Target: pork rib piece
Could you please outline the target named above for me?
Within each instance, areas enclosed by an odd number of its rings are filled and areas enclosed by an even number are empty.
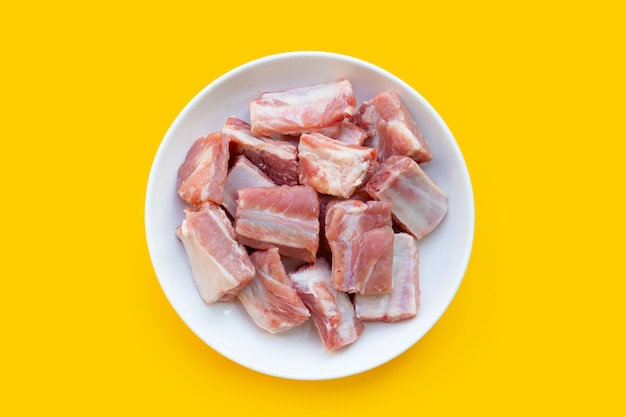
[[[362,145],[367,137],[367,134],[364,129],[353,123],[347,120],[345,120],[340,123],[340,129],[339,133],[335,139],[347,144],[358,145]]]
[[[233,165],[227,175],[224,187],[224,197],[222,205],[233,218],[235,217],[237,204],[238,190],[250,187],[272,187],[276,185],[269,177],[253,164],[243,155],[240,155],[235,158]]]
[[[277,247],[265,250],[257,251],[251,254],[250,258],[256,270],[255,279],[247,286],[237,293],[237,297],[255,323],[261,328],[273,334],[285,331],[300,325],[306,321],[310,315],[308,308],[305,306],[293,287],[286,273]]]
[[[394,219],[399,226],[419,239],[425,236],[437,227],[447,213],[448,199],[446,194],[422,169],[419,164],[409,157],[397,155],[388,158],[378,169],[365,186],[365,190],[372,198],[392,203],[392,212]]]
[[[254,267],[250,260],[246,249],[235,240],[235,234],[231,223],[223,209],[214,203],[208,201],[196,210],[185,209],[186,217],[183,221],[181,226],[176,229],[176,234],[184,246],[189,262],[194,282],[205,304],[211,304],[220,301],[231,301],[236,293],[251,282],[254,277]]]
[[[336,139],[339,137],[342,129],[342,123],[344,122],[339,122],[339,123],[318,129],[316,132],[324,135],[331,138]],[[308,133],[312,133],[310,132],[305,132]]]
[[[299,156],[299,164],[298,168],[300,183],[311,186],[321,193],[345,198],[349,198],[356,189],[365,183],[376,169],[376,150],[372,148],[346,144],[318,133],[305,134],[301,135],[298,148]]]
[[[193,206],[197,206],[208,200],[221,205],[223,198],[223,190],[228,167],[229,153],[228,140],[222,137],[219,132],[213,132],[207,136],[196,140],[187,152],[185,160],[178,169],[178,194],[182,200]]]
[[[238,196],[238,202],[235,221],[235,229],[238,241],[243,244],[258,249],[278,248],[281,255],[295,258],[310,262],[315,260],[319,244],[319,215],[320,205],[319,196],[313,188],[308,186],[288,186],[284,185],[275,187],[255,187],[240,189]]]
[[[391,207],[390,203],[378,201],[336,200],[326,206],[325,235],[332,253],[332,283],[337,290],[351,293],[370,294],[378,294],[391,292],[392,286],[393,242],[394,233],[392,226]]]
[[[410,114],[399,96],[396,92],[381,92],[371,100],[363,103],[360,107],[355,117],[358,126],[364,129],[370,138],[370,144],[378,150],[378,160],[382,161],[391,155],[405,155],[414,159],[419,163],[430,161],[433,157],[430,148],[423,136],[415,121]]]
[[[332,272],[329,263],[323,258],[318,258],[313,264],[305,266],[289,274],[289,278],[304,303],[309,309],[316,328],[325,347],[329,351],[338,349],[354,342],[359,338],[364,329],[363,324],[356,317],[353,304],[346,293],[335,291],[331,281]]]
[[[279,185],[297,185],[298,181],[297,164],[297,146],[285,140],[278,140],[265,137],[259,137],[253,134],[248,123],[236,117],[229,117],[222,127],[221,132],[229,141],[231,145],[231,152],[234,154],[243,154],[255,165],[260,169],[274,182]]]
[[[296,135],[306,132],[310,132],[331,126],[354,114],[356,107],[356,101],[351,83],[346,78],[330,82],[292,88],[277,92],[267,92],[251,102],[249,107],[250,111],[251,129],[254,134],[260,136],[269,136],[273,134]]]
[[[393,248],[393,289],[389,294],[371,295],[364,295],[356,294],[353,300],[357,317],[363,321],[375,321],[394,322],[411,318],[416,316],[420,306],[419,271],[419,253],[416,238],[406,233],[399,233],[394,235]]]

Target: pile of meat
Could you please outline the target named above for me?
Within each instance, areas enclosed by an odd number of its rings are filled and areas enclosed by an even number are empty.
[[[250,122],[234,117],[226,119],[221,129],[195,141],[178,171],[178,194],[188,205],[182,225],[175,231],[188,256],[194,282],[204,303],[240,302],[256,325],[270,333],[283,332],[312,319],[326,349],[333,350],[355,342],[364,330],[363,321],[393,322],[416,317],[420,305],[418,241],[437,227],[447,212],[447,195],[424,171],[420,165],[433,159],[429,145],[396,92],[383,92],[357,106],[353,88],[348,78],[331,82],[266,93],[249,103]]]

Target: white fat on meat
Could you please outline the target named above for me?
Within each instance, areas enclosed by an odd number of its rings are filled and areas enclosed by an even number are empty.
[[[345,120],[340,123],[340,129],[338,135],[334,138],[339,141],[347,144],[358,145],[362,146],[364,142],[367,137],[365,130],[353,123],[347,120]]]
[[[356,317],[353,304],[347,294],[336,290],[332,284],[332,272],[329,263],[323,258],[318,258],[314,263],[303,267],[289,274],[289,278],[301,299],[311,312],[311,316],[323,344],[328,351],[335,350],[355,342],[361,335],[364,330],[363,324]]]
[[[376,149],[355,145],[346,144],[318,133],[302,134],[298,147],[299,157],[298,168],[300,183],[312,186],[320,193],[345,198],[349,198],[355,190],[366,182],[375,170],[376,166]]]
[[[394,322],[411,318],[417,315],[420,305],[419,268],[419,252],[416,238],[406,233],[399,233],[394,235],[393,248],[393,288],[390,293],[377,295],[364,295],[356,294],[353,300],[357,317],[363,321],[375,321]]]
[[[235,234],[231,223],[223,209],[215,204],[208,201],[196,210],[185,209],[186,216],[181,225],[176,230],[176,234],[183,245],[189,262],[194,283],[204,303],[208,305],[220,301],[231,301],[236,293],[250,283],[254,277],[254,267],[250,260],[246,249],[235,240]]]
[[[249,107],[252,133],[259,136],[268,136],[276,134],[297,136],[303,133],[315,131],[332,126],[353,115],[356,109],[356,101],[351,83],[346,79],[340,79],[335,81],[305,86],[301,86],[275,92],[267,92],[251,102]]]
[[[403,230],[413,234],[416,238],[420,239],[432,232],[440,223],[447,213],[448,201],[447,195],[426,173],[417,162],[406,156],[395,155],[390,157],[381,164],[378,169],[365,186],[365,190],[372,198],[392,203],[392,213],[395,221]]]
[[[320,202],[318,194],[311,186],[288,186],[284,185],[275,187],[253,187],[241,189],[238,194],[237,206],[235,222],[235,231],[239,242],[247,246],[258,249],[267,249],[271,247],[277,247],[282,255],[299,259],[308,262],[314,261],[319,247],[319,233],[320,229],[319,218]]]

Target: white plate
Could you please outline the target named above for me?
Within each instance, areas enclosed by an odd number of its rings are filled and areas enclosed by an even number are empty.
[[[474,202],[471,184],[466,165],[454,137],[436,111],[414,90],[399,78],[372,64],[347,56],[321,52],[292,52],[265,57],[236,68],[209,84],[181,112],[165,135],[154,160],[147,187],[145,214],[146,237],[154,269],[163,290],[176,312],[198,337],[219,353],[244,366],[262,373],[285,378],[308,380],[339,378],[372,369],[398,356],[422,338],[442,315],[455,295],[464,275],[470,256],[474,230]],[[204,306],[194,286],[185,252],[174,231],[182,222],[184,205],[176,195],[177,170],[194,140],[220,128],[228,116],[235,115],[249,121],[248,102],[264,92],[333,80],[344,76],[353,83],[358,105],[381,91],[394,90],[398,92],[420,127],[430,144],[434,159],[424,166],[426,171],[449,195],[449,210],[444,220],[434,232],[420,241],[420,260],[421,308],[416,318],[394,324],[368,323],[361,338],[353,344],[337,352],[326,352],[314,328],[310,323],[279,335],[271,335],[256,327],[239,303]]]

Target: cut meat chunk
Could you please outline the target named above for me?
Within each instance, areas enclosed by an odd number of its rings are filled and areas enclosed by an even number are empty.
[[[377,321],[394,322],[411,318],[416,316],[420,305],[419,272],[419,253],[416,238],[406,233],[399,233],[394,236],[393,247],[393,289],[389,294],[371,295],[364,295],[356,294],[353,300],[357,317],[363,321]]]
[[[301,268],[289,274],[289,278],[304,303],[309,309],[313,320],[323,344],[328,351],[338,349],[354,342],[359,338],[364,330],[363,324],[356,317],[353,304],[347,294],[334,289],[331,280],[332,273],[329,263],[323,258],[318,258],[315,263]]]
[[[300,183],[311,186],[321,193],[347,198],[372,175],[376,168],[376,149],[355,145],[349,145],[327,137],[318,133],[305,134],[301,136],[298,149],[300,162],[298,167]]]
[[[287,276],[277,248],[272,248],[267,250],[257,251],[251,254],[250,258],[255,267],[256,272],[255,279],[236,295],[254,322],[261,328],[273,334],[285,331],[300,325],[306,321],[310,315],[308,308],[304,305]]]
[[[193,206],[197,206],[208,200],[221,205],[223,198],[223,190],[228,168],[229,153],[228,140],[222,137],[219,132],[213,132],[207,136],[196,140],[188,151],[185,160],[178,169],[178,195],[187,203]]]
[[[340,80],[312,85],[292,88],[277,92],[270,92],[262,94],[259,98],[250,102],[251,131],[258,136],[269,136],[273,134],[296,135],[306,132],[311,132],[331,126],[354,114],[356,107],[356,101],[351,83],[345,78]]]
[[[237,205],[238,190],[250,187],[272,187],[276,185],[269,177],[253,164],[243,155],[240,155],[235,158],[233,165],[228,173],[224,187],[224,197],[222,205],[234,219]]]
[[[319,244],[319,215],[320,203],[319,196],[313,188],[308,186],[283,186],[276,187],[260,187],[244,188],[239,191],[237,209],[235,221],[235,230],[240,243],[258,249],[267,249],[271,247],[277,247],[282,255],[299,259],[312,263],[315,259]]]
[[[250,260],[246,249],[235,240],[235,234],[231,223],[223,209],[212,202],[207,202],[197,210],[185,209],[186,217],[176,232],[185,249],[191,269],[193,279],[203,301],[208,305],[220,301],[231,301],[236,293],[251,282],[254,277],[254,267]]]
[[[378,201],[338,200],[328,204],[326,209],[325,228],[325,235],[332,253],[332,279],[333,285],[337,290],[351,293],[370,294],[378,294],[391,292],[392,286],[393,244],[394,233],[392,226],[391,203]]]
[[[379,116],[373,101],[372,100],[363,102],[353,117],[353,122],[359,127],[363,129],[367,137],[375,147],[377,147],[377,135],[376,126]]]
[[[332,256],[328,242],[326,239],[326,228],[325,224],[326,218],[326,208],[334,202],[338,200],[336,197],[324,194],[320,194],[320,213],[319,217],[320,221],[320,234],[318,256],[322,256],[326,257],[330,260]],[[352,200],[369,201],[373,199],[361,188],[353,193],[350,198]]]
[[[396,155],[388,158],[366,184],[365,189],[368,194],[378,200],[391,202],[394,219],[399,226],[419,239],[425,236],[437,227],[444,217],[447,211],[447,195],[422,169],[419,164],[409,157]]]
[[[353,123],[347,120],[343,120],[340,125],[341,129],[335,139],[347,144],[358,145],[362,145],[367,137],[365,130]]]
[[[333,125],[321,128],[317,130],[315,131],[328,137],[336,139],[340,135],[342,128],[342,122],[340,122]],[[311,132],[306,132],[309,133]]]
[[[378,151],[378,160],[382,161],[391,155],[405,155],[414,159],[419,163],[430,161],[433,157],[430,149],[415,121],[411,116],[398,94],[394,92],[381,92],[371,100],[362,104],[356,116],[357,124],[366,131],[371,139],[372,144]]]
[[[297,185],[298,181],[297,162],[297,146],[287,141],[272,139],[265,137],[259,137],[253,134],[248,123],[235,117],[229,117],[221,129],[222,134],[230,141],[232,154],[244,154],[250,161],[260,169],[274,182],[278,185]]]

